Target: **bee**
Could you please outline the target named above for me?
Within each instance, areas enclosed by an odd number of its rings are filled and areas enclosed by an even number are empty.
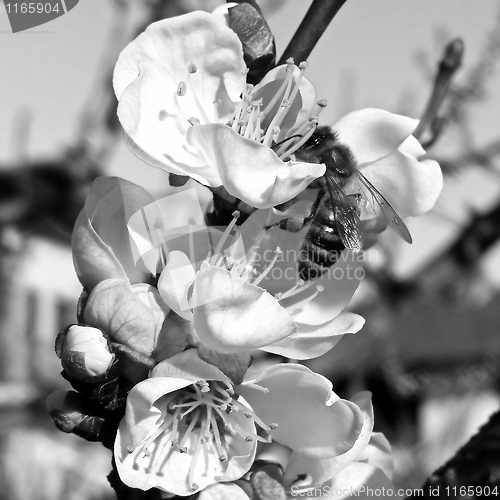
[[[338,260],[341,252],[346,248],[353,252],[360,252],[363,246],[363,233],[360,215],[367,203],[373,208],[378,206],[387,224],[395,230],[406,242],[411,243],[412,239],[407,227],[389,203],[365,176],[357,168],[357,161],[348,146],[339,141],[338,134],[328,126],[320,126],[303,146],[296,151],[295,155],[297,159],[311,163],[323,163],[327,166],[325,174],[311,183],[309,187],[320,189],[307,217],[294,217],[282,220],[274,226],[293,232],[299,232],[306,224],[310,224],[299,254],[298,265],[299,276],[305,281],[311,280],[321,275]],[[358,181],[360,193],[347,195],[344,189],[351,177]]]

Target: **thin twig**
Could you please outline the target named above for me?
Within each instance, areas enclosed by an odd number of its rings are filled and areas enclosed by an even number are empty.
[[[463,41],[460,39],[455,39],[446,46],[443,57],[440,61],[432,93],[419,124],[413,133],[416,138],[420,139],[422,135],[426,130],[431,129],[431,132],[434,136],[433,125],[436,120],[438,111],[441,104],[448,91],[452,77],[460,66],[463,54]],[[439,130],[435,131],[438,135]]]
[[[332,20],[346,0],[313,0],[309,9],[289,44],[285,50],[278,64],[283,64],[292,56],[296,62],[306,61],[316,44],[327,28]]]

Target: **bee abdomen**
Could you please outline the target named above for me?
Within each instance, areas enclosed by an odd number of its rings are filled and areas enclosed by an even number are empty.
[[[336,263],[341,253],[345,248],[339,235],[335,231],[331,231],[329,227],[327,232],[325,232],[325,227],[313,225],[308,233],[300,251],[298,266],[299,275],[303,280],[308,281],[316,278],[322,275],[325,271]]]

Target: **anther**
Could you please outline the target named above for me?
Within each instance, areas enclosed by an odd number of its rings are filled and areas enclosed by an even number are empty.
[[[196,384],[200,389],[202,393],[206,393],[210,391],[210,388],[209,383],[203,380],[200,380],[196,382]]]
[[[273,430],[277,429],[279,425],[276,423],[272,423],[270,424],[269,425],[270,429]]]
[[[196,483],[192,483],[191,487],[193,491],[198,489],[199,487]]]
[[[190,125],[194,126],[195,125],[199,125],[201,123],[199,119],[195,117],[192,117],[187,120],[190,124]]]
[[[177,96],[184,96],[186,93],[187,85],[186,87],[186,82],[182,81],[180,83],[179,81],[178,87],[176,92]]]
[[[189,73],[193,74],[197,72],[197,65],[194,63],[189,63],[188,68]]]
[[[227,460],[227,456],[222,455],[218,457],[219,461],[222,462],[226,461]]]
[[[245,441],[248,442],[253,442],[254,440],[251,436],[247,436],[246,438],[245,436]]]
[[[327,101],[326,99],[322,99],[317,102],[317,105],[321,107],[321,108],[325,108],[327,105]]]
[[[302,61],[299,65],[299,67],[301,70],[305,70],[307,68],[308,64],[306,61]]]
[[[247,412],[245,412],[244,415],[247,419],[252,419],[253,417],[253,415],[251,413]]]

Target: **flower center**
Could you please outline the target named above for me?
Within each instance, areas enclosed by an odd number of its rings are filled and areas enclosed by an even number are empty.
[[[199,489],[196,480],[196,469],[201,456],[215,453],[221,462],[228,460],[230,440],[237,439],[247,442],[261,441],[269,444],[273,440],[268,432],[277,428],[277,424],[266,425],[250,408],[239,401],[232,387],[221,382],[202,380],[186,388],[167,395],[157,401],[154,406],[161,411],[161,415],[155,425],[141,442],[126,449],[130,454],[140,449],[134,461],[134,468],[137,470],[143,467],[145,473],[155,473],[160,476],[168,459],[175,459],[174,453],[188,453],[192,456],[188,479],[193,491]],[[252,421],[251,432],[247,426],[242,423],[242,419]],[[255,424],[263,430],[264,437],[256,433]]]
[[[253,99],[254,87],[245,83],[242,93],[242,100],[236,109],[230,122],[232,128],[245,138],[251,139],[273,148],[282,160],[288,158],[309,139],[316,129],[319,114],[326,105],[326,100],[319,101],[308,119],[297,129],[292,132],[291,128],[288,133],[279,143],[277,139],[281,131],[281,126],[298,94],[307,63],[302,61],[299,65],[300,73],[298,77],[294,77],[295,64],[293,58],[289,58],[286,65],[286,75],[277,91],[264,105],[262,99]],[[262,123],[266,117],[268,124],[264,129]],[[274,117],[270,117],[274,111]]]
[[[282,160],[290,159],[295,151],[307,142],[316,129],[320,112],[327,104],[326,100],[319,100],[307,120],[297,128],[288,130],[286,136],[277,142],[282,130],[282,125],[300,89],[300,84],[307,66],[306,62],[299,63],[300,72],[298,76],[294,76],[295,66],[293,58],[289,58],[286,63],[286,76],[276,92],[264,103],[262,98],[256,98],[254,86],[246,83],[246,76],[248,69],[243,73],[244,78],[241,99],[228,123],[239,135],[272,148]],[[192,98],[199,112],[199,116],[185,117],[192,126],[202,123],[208,124],[217,121],[218,111],[221,101],[216,99],[213,104],[213,120],[209,118],[191,82],[191,75],[197,74],[197,65],[189,62],[187,79],[178,83],[176,98],[182,98],[187,95]]]
[[[233,212],[233,219],[224,232],[215,249],[207,259],[210,265],[226,269],[243,280],[252,285],[258,286],[272,270],[278,260],[283,259],[283,253],[279,246],[276,248],[273,258],[265,268],[259,272],[254,267],[253,262],[262,256],[256,254],[244,261],[234,258],[231,254],[231,249],[238,248],[237,243],[240,237],[240,232],[237,230],[226,250],[221,255],[221,251],[225,246],[226,242],[240,215],[238,211]],[[302,279],[298,279],[295,284],[287,291],[278,293],[274,295],[275,299],[279,301],[282,307],[287,308],[303,305],[312,300],[325,288],[320,285],[315,285],[313,281],[306,282]]]

